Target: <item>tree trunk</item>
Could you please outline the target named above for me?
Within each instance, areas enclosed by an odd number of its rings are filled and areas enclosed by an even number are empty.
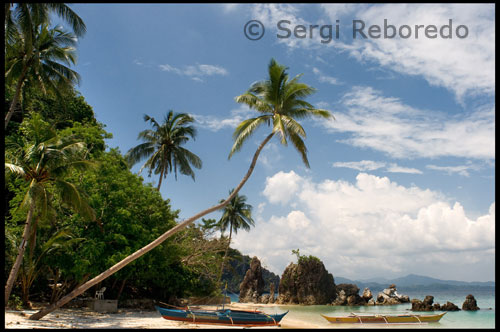
[[[29,209],[23,233],[23,237],[20,245],[18,249],[18,255],[14,264],[10,272],[5,288],[5,305],[7,305],[13,286],[17,278],[18,274],[23,258],[29,235],[30,237],[31,222],[34,210],[34,203],[32,202]]]
[[[226,258],[227,256],[228,250],[230,246],[232,234],[232,221],[230,224],[230,233],[228,241],[228,244],[225,250],[225,253],[222,261],[221,268],[220,273],[219,271],[218,283],[220,283],[222,276],[225,263]]]
[[[110,268],[79,287],[78,287],[57,302],[43,309],[29,317],[30,320],[37,320],[43,317],[49,313],[62,306],[91,287],[100,282],[121,269],[131,262],[145,254],[159,245],[172,235],[180,231],[198,219],[210,213],[220,209],[227,205],[236,195],[246,182],[252,173],[259,155],[261,151],[274,134],[272,131],[259,146],[255,153],[250,166],[246,174],[234,191],[226,200],[187,219],[166,232],[149,244],[130,255]]]
[[[164,169],[162,169],[160,176],[159,183],[157,189],[159,192],[160,190],[160,188],[161,186],[164,173]]]
[[[5,118],[5,129],[7,129],[8,124],[14,112],[16,106],[18,102],[21,91],[22,85],[23,85],[25,76],[27,72],[28,67],[26,64],[23,69],[22,73],[16,86],[16,88],[15,93],[7,114]]]

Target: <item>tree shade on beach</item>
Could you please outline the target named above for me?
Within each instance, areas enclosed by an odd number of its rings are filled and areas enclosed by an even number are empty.
[[[301,74],[290,80],[285,67],[272,59],[268,67],[268,79],[253,84],[247,92],[235,98],[237,102],[246,104],[252,109],[256,110],[260,115],[255,118],[243,121],[236,129],[233,135],[235,141],[229,155],[229,159],[235,152],[240,150],[244,142],[248,140],[258,127],[265,124],[272,127],[271,133],[267,135],[258,147],[252,159],[249,169],[243,178],[226,200],[198,213],[178,224],[147,245],[84,284],[78,287],[55,303],[30,316],[30,319],[35,320],[39,319],[68,302],[72,299],[116,272],[156,247],[172,235],[178,232],[205,215],[225,207],[235,197],[251,175],[254,169],[260,153],[264,147],[277,132],[280,137],[280,142],[286,146],[288,138],[301,155],[304,163],[308,168],[307,150],[302,139],[306,137],[305,129],[294,119],[301,119],[311,117],[318,117],[324,119],[334,118],[332,114],[326,110],[317,109],[303,99],[315,92],[315,89],[303,83],[298,82]]]

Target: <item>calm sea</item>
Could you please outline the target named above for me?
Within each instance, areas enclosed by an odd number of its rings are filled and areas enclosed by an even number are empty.
[[[467,311],[448,312],[438,323],[434,323],[419,325],[381,325],[375,324],[363,325],[363,327],[395,328],[495,328],[495,296],[494,291],[489,292],[467,291],[458,291],[406,292],[403,291],[399,292],[401,294],[409,295],[410,299],[416,298],[422,300],[428,295],[434,295],[434,303],[438,303],[443,304],[449,301],[461,308],[467,294],[473,294],[481,310],[475,312]],[[329,328],[333,328],[338,326],[327,322],[320,314],[331,316],[343,316],[347,315],[351,312],[362,313],[390,313],[394,314],[401,313],[410,312],[411,304],[406,304],[387,306],[338,306],[316,305],[311,306],[291,305],[282,305],[270,308],[260,308],[267,313],[282,313],[283,311],[290,310],[285,318],[307,322],[319,327]],[[238,294],[228,294],[234,302],[238,302]],[[362,327],[359,323],[350,327]],[[348,325],[339,325],[338,327],[348,328]]]

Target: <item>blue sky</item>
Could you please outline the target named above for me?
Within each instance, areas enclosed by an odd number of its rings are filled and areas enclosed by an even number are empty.
[[[300,248],[301,253],[320,257],[331,274],[350,278],[391,277],[415,273],[446,279],[494,281],[495,157],[494,5],[334,5],[131,4],[74,4],[72,8],[86,21],[87,33],[79,41],[77,71],[83,76],[79,90],[93,108],[97,118],[114,137],[108,141],[108,147],[118,147],[123,154],[138,143],[137,134],[149,126],[142,120],[145,113],[160,121],[169,109],[195,116],[198,136],[185,146],[202,158],[204,168],[196,171],[196,181],[179,174],[177,182],[170,174],[162,184],[161,192],[184,219],[216,203],[235,187],[246,172],[253,153],[268,131],[262,127],[232,160],[227,159],[235,126],[255,112],[233,101],[254,82],[267,78],[266,68],[271,58],[289,67],[289,75],[304,74],[300,80],[318,89],[308,100],[319,107],[331,110],[337,120],[327,123],[310,120],[303,121],[311,169],[305,168],[298,153],[291,147],[283,147],[276,138],[263,151],[253,175],[241,191],[253,207],[256,226],[249,232],[239,231],[232,245],[247,255],[257,255],[266,267],[279,275],[294,258],[290,250]],[[439,28],[452,20],[454,33],[458,25],[468,26],[467,38],[431,38],[353,39],[352,20],[363,20],[367,26],[383,24],[383,19],[396,26],[435,25]],[[277,22],[289,20],[290,26],[335,25],[338,19],[340,36],[326,44],[315,29],[311,38],[278,38]],[[253,41],[245,38],[244,25],[252,19],[261,21],[266,32],[260,40]],[[144,173],[145,180],[155,183],[159,180]],[[219,219],[220,212],[206,216]]]

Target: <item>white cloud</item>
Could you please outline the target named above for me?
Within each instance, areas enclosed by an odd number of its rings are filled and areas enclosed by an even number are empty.
[[[255,116],[255,112],[243,104],[240,108],[231,110],[230,112],[230,116],[226,118],[221,118],[216,116],[210,115],[191,114],[195,119],[199,126],[210,130],[214,132],[227,128],[233,129],[237,127],[238,124],[247,119]]]
[[[284,204],[288,202],[296,192],[299,187],[299,182],[301,179],[296,173],[292,171],[288,173],[280,171],[273,176],[266,178],[266,187],[263,193],[270,203],[279,203]]]
[[[387,168],[387,172],[394,173],[399,173],[418,174],[423,174],[423,172],[415,168],[412,168],[400,166],[394,163],[391,163]]]
[[[359,147],[368,148],[383,152],[395,158],[438,157],[446,156],[463,157],[484,160],[491,160],[495,158],[495,117],[494,106],[488,105],[479,108],[472,113],[450,116],[442,112],[417,109],[403,103],[397,98],[383,96],[380,92],[369,87],[355,87],[343,96],[342,104],[346,111],[335,110],[336,121],[320,123],[333,131],[348,133],[348,137],[339,141]]]
[[[187,76],[196,81],[203,82],[201,77],[217,75],[225,76],[229,74],[225,68],[218,66],[214,65],[200,64],[184,66],[184,68],[182,69],[172,66],[168,64],[163,64],[158,66],[162,71],[171,72],[175,73],[175,74],[183,76]]]
[[[448,166],[428,165],[426,165],[426,168],[434,170],[446,172],[449,175],[455,174],[455,173],[462,176],[469,177],[470,173],[468,172],[471,170],[477,170],[481,168],[477,165],[471,164],[467,164],[469,165]]]
[[[354,18],[365,22],[367,28],[375,23],[383,28],[385,18],[388,23],[397,27],[404,25],[435,25],[440,27],[448,23],[451,18],[454,31],[458,25],[467,25],[469,32],[468,37],[463,39],[458,38],[446,39],[441,38],[431,39],[427,38],[361,39],[352,40],[352,34],[348,43],[336,42],[335,46],[345,49],[353,56],[360,60],[374,60],[384,67],[409,75],[420,75],[433,85],[442,86],[454,92],[459,100],[466,94],[484,93],[493,95],[495,88],[495,78],[494,74],[495,62],[495,29],[494,4],[381,4],[369,6],[365,5],[357,6],[355,12],[353,7],[348,7],[346,11],[351,12]],[[326,15],[332,20],[338,19],[339,8],[328,5],[323,5]]]
[[[363,161],[355,162],[337,162],[333,163],[333,167],[341,167],[350,168],[361,171],[368,171],[375,170],[380,168],[385,167],[385,163],[381,162],[377,162],[368,160],[361,160]]]
[[[329,76],[322,73],[318,68],[314,67],[313,68],[313,73],[318,76],[318,80],[323,83],[328,83],[333,85],[337,85],[341,84],[335,77]]]
[[[310,39],[310,34],[305,38],[276,38],[277,43],[284,44],[291,49],[327,50],[332,46],[338,50],[347,52],[352,56],[362,62],[373,61],[384,68],[403,74],[421,76],[432,85],[441,86],[453,92],[460,102],[465,95],[486,94],[493,95],[495,90],[495,29],[494,4],[376,4],[372,5],[354,4],[324,4],[320,6],[323,15],[313,20],[305,20],[301,5],[279,4],[258,4],[252,7],[249,16],[262,22],[274,37],[278,31],[281,36],[286,33],[277,29],[277,23],[283,19],[291,22],[287,28],[291,30],[297,25],[332,25],[335,31],[336,20],[340,20],[341,35],[347,38],[336,39],[334,33],[331,42],[325,43],[325,38],[321,37],[318,31]],[[365,31],[373,24],[383,27],[386,18],[389,25],[397,26],[434,25],[440,28],[452,19],[452,27],[455,32],[457,26],[464,25],[468,26],[469,35],[462,39],[456,37],[451,39],[409,38],[382,38],[352,39],[352,23],[353,19],[365,21],[366,26]]]
[[[270,203],[280,203],[290,207],[289,212],[283,216],[274,215],[272,204],[263,206],[262,211],[272,216],[265,219],[258,215],[255,229],[248,233],[243,232],[235,237],[234,246],[240,250],[263,259],[272,270],[280,274],[293,258],[290,254],[292,249],[300,248],[302,254],[318,256],[334,276],[365,278],[378,275],[417,273],[452,279],[457,277],[446,273],[452,270],[466,279],[494,279],[493,265],[495,246],[495,202],[491,204],[489,211],[475,220],[469,219],[462,205],[458,202],[450,203],[448,199],[438,192],[413,186],[407,187],[398,184],[385,177],[379,177],[363,173],[358,174],[354,183],[338,180],[326,180],[316,183],[291,171],[277,173],[266,181],[264,195]],[[487,271],[482,274],[470,267]],[[255,233],[259,233],[259,241],[255,241]],[[475,258],[464,263],[465,257]],[[436,271],[437,263],[440,268]]]

